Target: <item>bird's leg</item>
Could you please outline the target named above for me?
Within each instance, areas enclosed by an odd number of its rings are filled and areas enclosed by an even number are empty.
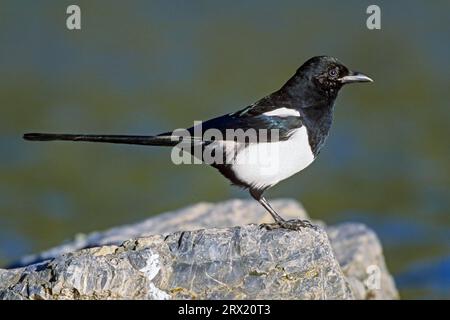
[[[261,196],[259,200],[258,201],[271,215],[277,224],[280,225],[285,222],[286,222],[271,206],[269,202],[263,197]]]
[[[305,220],[295,219],[287,221],[280,216],[272,207],[268,201],[264,198],[260,192],[250,191],[250,193],[254,199],[258,201],[271,215],[275,221],[276,224],[263,224],[263,226],[270,230],[279,227],[292,230],[299,230],[307,227],[311,228],[315,228],[309,221]]]

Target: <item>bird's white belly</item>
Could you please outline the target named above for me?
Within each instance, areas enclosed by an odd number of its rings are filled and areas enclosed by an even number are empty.
[[[314,155],[309,144],[307,131],[304,126],[295,131],[288,140],[277,142],[252,144],[237,154],[232,166],[234,172],[239,179],[256,188],[262,188],[274,185],[280,181],[285,179],[302,170],[314,161]]]

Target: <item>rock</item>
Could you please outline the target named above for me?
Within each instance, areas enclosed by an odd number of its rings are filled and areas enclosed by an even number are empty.
[[[252,200],[236,200],[222,202],[217,204],[207,203],[201,203],[177,210],[157,215],[137,223],[113,228],[103,232],[95,232],[87,235],[81,234],[76,235],[74,239],[68,242],[35,255],[26,256],[10,267],[21,267],[53,258],[64,253],[72,252],[80,249],[112,244],[119,245],[126,240],[158,234],[165,235],[179,231],[190,231],[205,228],[209,228],[218,227],[222,228],[231,227],[238,225],[269,223],[273,222],[271,217],[260,204]],[[290,219],[296,218],[305,219],[309,219],[302,206],[297,201],[286,199],[281,199],[272,201],[273,206],[282,213],[285,218]]]
[[[0,299],[355,299],[388,299],[399,298],[394,283],[386,268],[379,241],[374,233],[361,224],[345,224],[331,227],[307,228],[300,231],[292,231],[283,229],[267,230],[251,223],[271,222],[269,215],[254,201],[233,200],[217,204],[200,204],[184,209],[159,215],[137,224],[115,228],[105,232],[79,236],[73,241],[40,254],[20,261],[28,266],[0,271]],[[306,213],[297,202],[290,200],[277,200],[273,204],[285,218],[307,218]]]
[[[337,226],[328,227],[327,232],[335,255],[347,280],[352,288],[352,291],[356,299],[398,299],[399,297],[393,280],[388,271],[385,263],[381,245],[375,233],[362,224],[352,223],[345,223]]]

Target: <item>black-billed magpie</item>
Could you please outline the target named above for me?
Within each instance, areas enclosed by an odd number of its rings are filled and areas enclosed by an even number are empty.
[[[205,150],[214,161],[206,162],[216,168],[235,185],[248,189],[252,197],[258,201],[272,216],[276,222],[276,226],[297,230],[303,227],[311,226],[309,222],[304,220],[285,220],[277,214],[263,195],[266,190],[310,165],[319,153],[328,135],[332,122],[334,103],[339,91],[345,84],[359,82],[373,82],[370,78],[362,73],[351,71],[335,58],[327,56],[317,56],[306,61],[286,83],[277,91],[241,110],[218,117],[189,128],[181,135],[178,130],[151,136],[101,135],[29,133],[24,135],[25,140],[40,141],[63,140],[164,146],[177,146],[194,154],[196,147],[201,149],[202,161],[205,161]],[[256,132],[256,139],[245,135],[243,141],[236,134],[229,138],[229,131],[236,132]],[[189,148],[181,146],[188,141]],[[260,138],[263,133],[264,139]]]

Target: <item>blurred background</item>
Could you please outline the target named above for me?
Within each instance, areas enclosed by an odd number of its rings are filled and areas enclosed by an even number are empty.
[[[450,298],[450,54],[450,3],[446,1],[375,1],[381,8],[381,30],[366,29],[366,9],[373,1],[242,1],[238,2],[200,1],[23,1],[1,0],[0,8],[0,265],[5,266],[24,255],[43,250],[75,235],[144,219],[152,215],[202,201],[216,202],[235,197],[248,198],[246,193],[232,187],[212,168],[196,165],[175,167],[170,160],[170,149],[115,145],[25,142],[20,138],[24,132],[49,132],[149,134],[192,125],[194,120],[204,120],[217,115],[237,110],[278,89],[307,58],[323,54],[335,56],[351,68],[367,73],[376,81],[371,85],[357,85],[343,89],[338,99],[332,133],[318,160],[302,173],[270,190],[268,198],[287,197],[299,199],[313,219],[321,219],[330,224],[346,221],[361,221],[374,229],[382,240],[388,265],[404,298]],[[82,8],[82,31],[69,31],[66,27],[66,7],[74,2]]]

